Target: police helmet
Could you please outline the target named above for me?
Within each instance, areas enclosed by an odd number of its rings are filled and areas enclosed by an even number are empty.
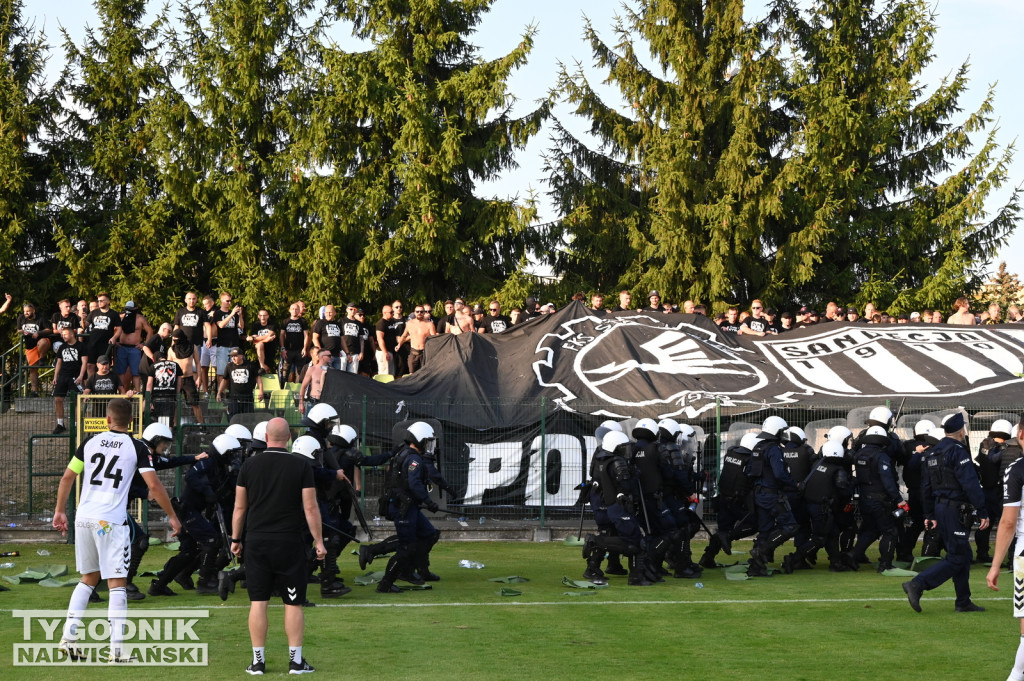
[[[638,421],[632,430],[632,435],[634,439],[642,439],[650,441],[655,440],[659,429],[657,422],[650,418],[645,418]]]
[[[886,407],[880,406],[872,409],[868,416],[867,423],[870,426],[881,426],[887,430],[892,427],[893,413]]]
[[[609,431],[614,431],[623,432],[622,425],[618,422],[609,419],[602,422],[599,427],[605,428]]]
[[[846,426],[840,425],[832,427],[828,432],[827,437],[828,441],[839,442],[844,448],[849,446],[848,440],[852,437],[852,432]]]
[[[689,443],[694,439],[696,432],[693,427],[687,424],[679,424],[678,441],[681,446]]]
[[[1017,439],[1018,437],[1019,428],[1018,424],[1014,424],[1011,430],[1011,439]]]
[[[155,450],[158,445],[164,440],[169,441],[173,440],[173,434],[169,427],[162,423],[156,422],[147,426],[143,432],[142,438],[149,446]]]
[[[1008,420],[1003,419],[994,420],[989,432],[989,437],[997,437],[1005,440],[1010,439],[1012,427]]]
[[[624,446],[628,447],[630,444],[630,439],[624,432],[613,431],[606,434],[603,439],[601,445],[603,450],[611,454],[617,453],[623,457],[629,452],[616,452],[616,450]]]
[[[824,444],[821,451],[823,457],[828,458],[844,458],[845,451],[841,443],[837,442],[831,442],[831,441]]]
[[[435,437],[434,429],[429,424],[419,421],[409,425],[404,439],[408,443],[413,444],[422,451],[432,451]]]
[[[746,433],[742,438],[739,445],[742,448],[752,451],[757,445],[760,440],[757,434],[752,432],[750,433]]]
[[[659,436],[663,441],[670,442],[675,440],[680,431],[680,424],[669,417],[658,422],[658,432]]]
[[[248,441],[253,439],[251,432],[244,425],[238,424],[230,424],[223,433],[233,436],[240,442]]]
[[[297,438],[292,445],[292,453],[300,455],[310,459],[315,459],[321,448],[320,442],[315,437],[304,435]]]
[[[914,433],[915,439],[921,440],[931,432],[936,426],[931,420],[924,419],[917,422],[914,427]]]
[[[944,429],[940,426],[931,430],[926,438],[926,442],[930,445],[933,446],[946,436]]]
[[[327,431],[334,420],[338,420],[338,414],[334,407],[328,404],[320,402],[310,408],[306,416],[303,420],[304,425],[317,427]]]
[[[786,429],[783,439],[788,442],[796,446],[800,446],[807,442],[807,437],[804,430],[795,426],[791,426]]]
[[[236,437],[225,432],[214,439],[212,443],[212,448],[222,459],[226,459],[233,452],[242,449],[242,445]]]
[[[347,449],[358,445],[358,435],[354,428],[345,424],[340,424],[333,427],[330,434],[327,437],[328,442],[336,446]]]
[[[862,438],[862,443],[881,446],[885,447],[888,443],[888,435],[885,428],[877,425],[873,425],[866,430]]]
[[[252,435],[253,440],[265,443],[266,441],[266,432],[269,421],[262,421],[253,428]]]
[[[761,439],[778,439],[781,435],[788,425],[785,420],[778,416],[770,416],[763,421]]]

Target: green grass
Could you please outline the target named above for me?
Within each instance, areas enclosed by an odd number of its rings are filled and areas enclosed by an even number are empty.
[[[973,598],[990,610],[975,614],[954,614],[952,584],[926,594],[921,615],[909,609],[897,578],[882,577],[868,567],[857,573],[828,573],[824,560],[816,570],[741,582],[727,581],[720,570],[705,571],[700,589],[693,580],[673,580],[649,587],[626,587],[624,578],[612,578],[611,586],[591,596],[565,597],[562,576],[580,579],[584,567],[579,548],[553,543],[441,543],[434,548],[432,569],[443,577],[431,590],[383,596],[351,582],[359,569],[354,555],[343,555],[342,572],[353,593],[324,603],[316,586],[310,585],[310,599],[326,606],[306,610],[305,655],[318,670],[317,678],[430,681],[504,680],[705,679],[755,679],[759,681],[1004,679],[1010,669],[1019,639],[1008,596],[1009,574],[998,595],[984,588],[985,568],[977,565],[972,573]],[[241,589],[226,602],[192,593],[131,603],[130,608],[208,608],[212,615],[195,629],[210,649],[210,667],[116,668],[12,667],[11,643],[22,640],[21,622],[10,616],[11,609],[65,609],[72,589],[23,584],[0,594],[0,673],[4,679],[84,680],[138,678],[221,680],[242,678],[251,654],[247,629],[247,599]],[[74,571],[73,549],[63,545],[6,545],[1,550],[22,550],[9,574],[42,564],[65,563]],[[273,606],[267,652],[269,677],[284,674],[288,665],[281,606]],[[503,585],[486,580],[510,575],[528,577],[530,582],[512,585],[524,594],[505,598],[494,593]],[[156,545],[147,554],[143,569],[157,569],[172,553]],[[461,558],[484,562],[482,571],[457,567]],[[40,547],[52,551],[52,556],[37,557]],[[749,542],[739,542],[736,549],[749,550]],[[148,587],[148,576],[136,582]]]

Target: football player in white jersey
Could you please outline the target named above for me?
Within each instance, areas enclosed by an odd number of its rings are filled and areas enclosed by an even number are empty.
[[[1024,554],[1024,519],[1021,515],[1022,496],[1024,496],[1024,457],[1011,465],[1004,474],[1003,510],[998,527],[995,548],[990,569],[987,575],[987,584],[990,589],[998,591],[997,584],[1001,567],[1012,542],[1016,539],[1014,554],[1011,560],[1013,580],[1013,615],[1020,620],[1021,636],[1013,667],[1008,677],[1008,681],[1024,681]],[[1013,434],[1019,443],[1024,447],[1024,414]]]
[[[127,503],[131,480],[137,471],[146,483],[152,497],[168,515],[173,535],[179,534],[181,526],[164,487],[157,477],[145,445],[127,433],[131,422],[132,408],[126,399],[113,399],[108,403],[106,415],[108,431],[98,434],[79,447],[60,481],[52,525],[66,535],[68,521],[65,511],[69,496],[78,475],[82,475],[82,492],[75,519],[76,540],[75,545],[77,570],[83,575],[71,597],[60,646],[72,659],[81,656],[81,649],[77,646],[78,630],[90,596],[101,578],[107,580],[109,591],[108,611],[111,625],[110,662],[127,662],[133,659],[122,650],[127,603],[126,582],[130,557],[130,533],[127,521]]]

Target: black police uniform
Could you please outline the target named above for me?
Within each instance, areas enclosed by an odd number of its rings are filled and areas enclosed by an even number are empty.
[[[585,492],[592,510],[599,536],[617,536],[614,523],[610,519],[598,484],[596,484],[595,467],[602,451],[599,447],[590,463],[589,480]],[[607,567],[605,571],[600,570],[601,560],[594,563],[588,562],[588,566],[584,574],[584,579],[602,579],[606,573],[612,575],[627,575],[628,573],[621,563],[621,555],[616,551],[608,551],[606,556],[607,560]]]
[[[753,482],[746,472],[752,452],[747,448],[738,445],[728,449],[723,459],[722,466],[717,485],[718,493],[714,501],[714,506],[717,512],[718,527],[716,533],[712,535],[699,563],[703,568],[716,567],[715,558],[719,551],[724,551],[727,555],[731,555],[731,542],[752,535],[757,531],[757,515],[754,509],[753,498]]]
[[[637,511],[643,520],[642,527],[650,527],[650,535],[647,542],[647,576],[650,581],[661,581],[662,564],[668,552],[679,539],[676,532],[679,528],[673,515],[664,501],[663,479],[659,460],[658,443],[641,437],[634,443],[631,461],[638,479],[641,502]]]
[[[788,573],[800,566],[810,566],[809,559],[820,549],[824,548],[830,561],[830,571],[840,572],[858,568],[843,558],[839,545],[839,534],[834,520],[836,509],[848,503],[853,494],[853,484],[850,476],[840,457],[824,457],[814,465],[802,483],[802,499],[808,515],[810,534],[807,540],[796,544],[796,551],[783,559],[783,570]]]
[[[997,526],[1001,518],[1003,505],[1003,482],[1006,478],[1006,471],[1023,455],[1020,446],[1015,440],[1007,440],[1000,443],[989,437],[981,443],[977,460],[979,476],[986,499],[986,506],[990,519],[990,527],[985,530],[976,530],[975,537],[978,562],[991,562],[990,549],[991,531]],[[1011,546],[1010,555],[1014,555]],[[995,485],[993,494],[993,481]]]
[[[694,457],[685,451],[672,439],[666,437],[658,446],[658,459],[663,481],[663,502],[673,517],[678,528],[671,538],[672,544],[668,553],[675,571],[674,576],[678,578],[695,578],[702,574],[702,566],[693,562],[690,542],[700,525],[695,511],[690,510],[690,499],[696,492],[696,474],[694,468]]]
[[[408,575],[415,569],[420,551],[427,553],[437,540],[438,532],[421,511],[421,506],[435,512],[439,507],[429,496],[426,486],[425,464],[420,453],[408,443],[392,460],[386,477],[387,515],[394,522],[398,539],[398,546],[393,557],[389,561],[382,579],[377,588],[378,592],[389,593],[397,590],[393,582],[401,575]]]
[[[651,583],[645,576],[646,563],[643,536],[634,510],[640,493],[635,475],[626,459],[630,445],[626,443],[617,448],[613,454],[600,449],[595,458],[594,479],[602,499],[602,504],[607,510],[608,519],[615,526],[616,536],[602,535],[589,535],[583,549],[583,556],[590,566],[595,564],[599,566],[605,551],[613,551],[629,557],[630,566],[628,584],[633,585],[647,585]]]
[[[805,442],[799,442],[787,441],[783,447],[783,457],[788,471],[792,479],[799,482],[805,480],[817,462],[818,455],[810,445]],[[803,497],[798,490],[790,490],[786,492],[792,510],[799,527],[794,537],[794,545],[799,546],[809,540],[811,534],[809,515]],[[815,557],[811,553],[808,558],[813,561]]]
[[[971,512],[973,507],[982,519],[989,517],[985,505],[985,497],[969,452],[962,442],[946,436],[933,447],[925,461],[925,471],[923,482],[925,517],[936,521],[946,549],[945,558],[917,575],[912,581],[925,590],[935,589],[949,579],[953,580],[957,608],[969,608],[973,605],[970,600],[971,592],[969,582],[972,553],[968,537],[972,521]]]
[[[887,452],[886,442],[873,442],[872,437],[879,439],[883,436],[867,436],[864,444],[856,454],[855,462],[859,495],[859,502],[862,518],[861,530],[853,554],[858,560],[865,555],[867,548],[879,538],[879,572],[894,568],[892,563],[899,537],[896,518],[893,514],[898,504],[903,501],[897,482],[896,473]]]
[[[905,562],[912,562],[914,550],[921,533],[925,531],[923,493],[922,486],[923,462],[928,451],[937,441],[925,434],[912,440],[906,441],[904,447],[908,450],[907,461],[902,470],[903,481],[907,489],[907,500],[910,507],[910,522],[904,528],[897,554],[898,559]],[[928,541],[922,549],[922,555],[938,555],[938,550],[926,552]],[[918,453],[917,447],[925,447]]]
[[[758,522],[758,533],[751,551],[748,572],[748,576],[768,576],[766,564],[772,560],[775,549],[795,535],[798,525],[790,507],[786,492],[797,488],[797,484],[790,476],[786,468],[780,444],[777,438],[761,439],[752,452],[746,473],[754,480],[754,499]]]

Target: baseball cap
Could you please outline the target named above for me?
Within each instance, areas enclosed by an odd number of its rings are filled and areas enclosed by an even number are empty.
[[[125,305],[125,309],[129,311],[135,310],[136,309],[136,305],[133,300],[129,300]]]
[[[655,290],[651,290],[648,295],[648,298],[656,296],[661,297],[659,291]]]
[[[242,355],[244,354],[241,349],[237,348],[232,348],[228,354],[232,357]]]
[[[806,315],[811,313],[811,309],[810,308],[806,306],[802,306],[799,310],[799,314],[803,314]]]
[[[857,313],[856,309],[852,307],[848,307],[845,311],[846,314]]]
[[[473,314],[482,314],[485,312],[484,308],[480,305],[478,304],[473,307]]]
[[[912,320],[921,318],[921,313],[915,311],[910,314],[910,319]]]
[[[348,302],[346,306],[347,309],[358,309],[358,304],[355,302]]]
[[[99,364],[110,364],[110,358],[106,355],[102,355],[97,358],[96,363]]]

